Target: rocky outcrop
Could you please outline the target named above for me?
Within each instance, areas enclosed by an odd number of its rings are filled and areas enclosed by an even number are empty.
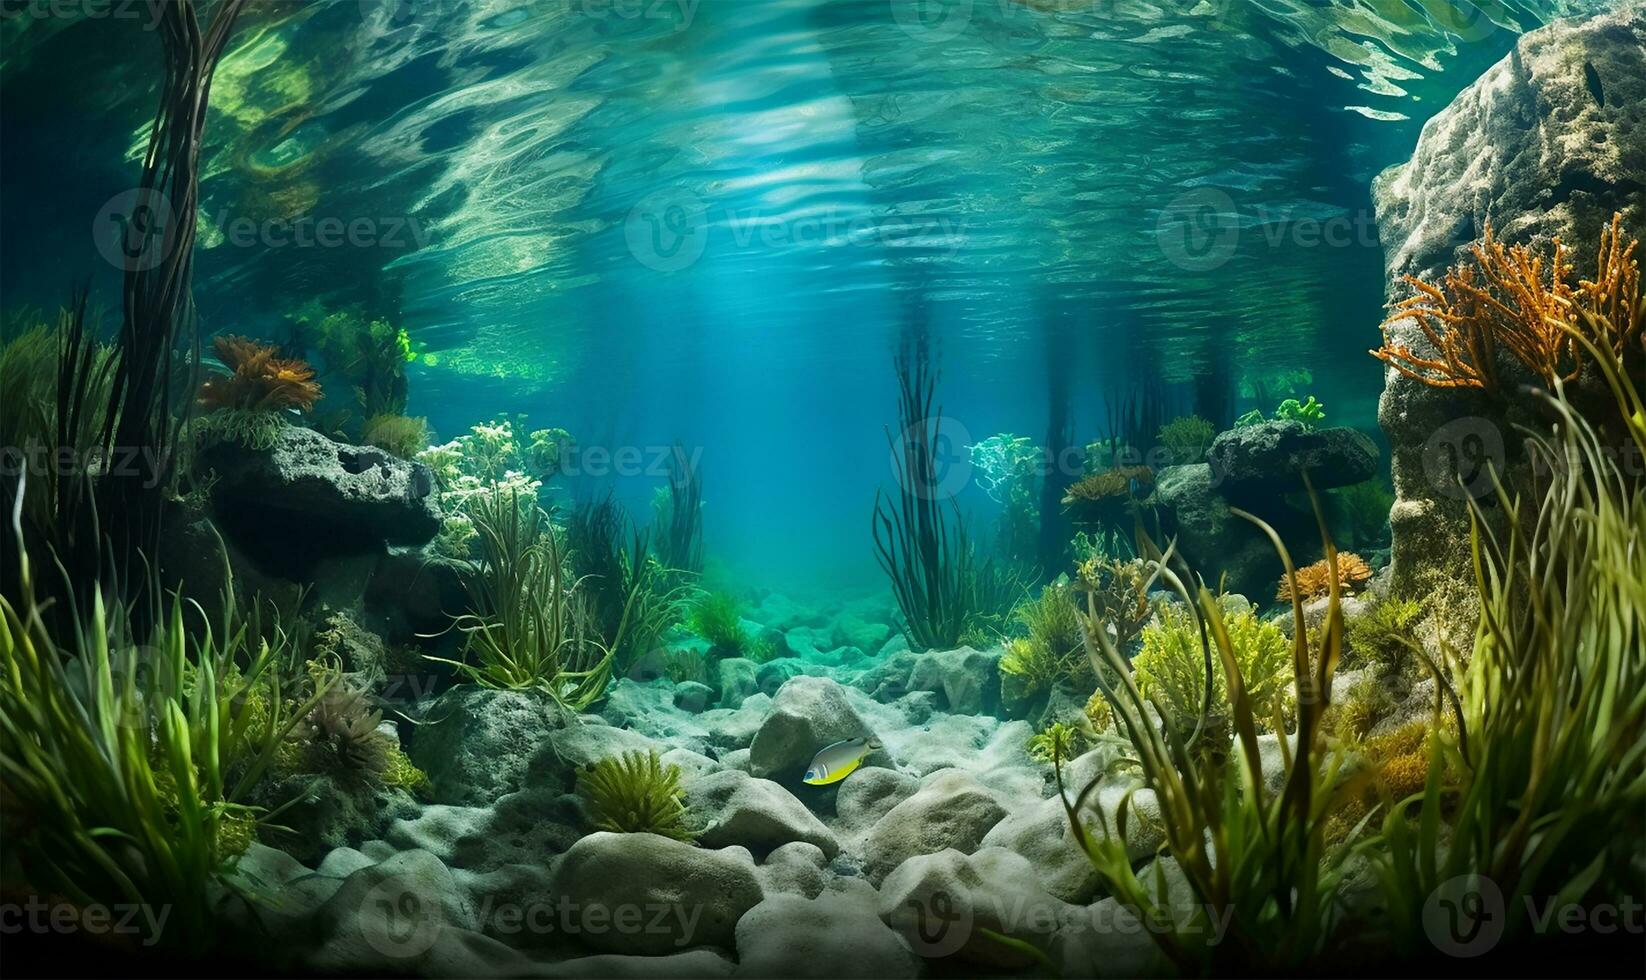
[[[959,770],[943,770],[928,777],[914,794],[893,807],[868,830],[863,848],[864,870],[871,881],[877,882],[910,858],[951,848],[966,854],[976,850],[985,836],[1007,813],[999,800],[970,774]]]
[[[819,849],[830,859],[840,850],[834,834],[797,799],[781,786],[768,780],[755,778],[737,770],[724,770],[696,778],[686,784],[686,805],[701,823],[700,843],[705,847],[744,846],[757,855],[763,855],[791,842],[805,842]]]
[[[1230,505],[1219,492],[1211,464],[1201,463],[1163,468],[1158,475],[1154,496],[1168,517],[1166,530],[1175,536],[1180,550],[1189,565],[1210,581],[1224,580],[1229,590],[1245,594],[1254,589],[1269,591],[1284,568],[1270,541],[1256,525],[1232,513]]]
[[[773,698],[771,710],[750,745],[750,772],[762,778],[775,777],[782,779],[799,777],[818,750],[838,741],[870,735],[868,727],[851,705],[837,681],[825,677],[797,676],[785,682]]]
[[[1275,420],[1234,428],[1217,435],[1206,455],[1215,482],[1224,498],[1239,501],[1261,501],[1281,494],[1305,491],[1311,483],[1317,491],[1364,482],[1376,474],[1380,455],[1376,446],[1364,433],[1345,427],[1311,429],[1294,420]]]
[[[1646,10],[1637,6],[1584,20],[1560,21],[1522,36],[1513,50],[1425,125],[1411,160],[1382,173],[1372,189],[1393,301],[1409,295],[1402,275],[1435,280],[1481,235],[1489,221],[1499,239],[1545,249],[1556,236],[1570,248],[1576,270],[1591,269],[1600,229],[1620,209],[1630,229],[1646,229]],[[1473,390],[1433,388],[1388,369],[1378,419],[1391,444],[1396,503],[1391,515],[1393,587],[1401,595],[1421,591],[1426,569],[1459,581],[1469,581],[1469,499],[1491,492],[1489,463],[1513,473],[1522,460],[1515,446],[1516,411]],[[1415,321],[1395,324],[1393,338],[1423,354],[1432,353]],[[1505,378],[1517,379],[1518,364],[1502,363]]]
[[[312,581],[312,568],[325,559],[381,552],[386,544],[417,545],[430,541],[439,530],[440,517],[432,474],[426,465],[401,460],[377,448],[342,445],[306,427],[287,425],[269,449],[254,449],[232,441],[219,441],[202,450],[195,469],[215,474],[212,492],[217,522],[245,553],[267,571],[293,580]]]
[[[737,924],[736,937],[739,966],[735,976],[755,978],[785,977],[804,978],[863,978],[867,980],[894,980],[919,976],[921,962],[878,915],[875,893],[870,889],[826,892],[810,900],[793,895],[777,895],[752,908]]]
[[[409,752],[413,761],[429,775],[437,802],[484,806],[519,788],[529,762],[554,732],[567,725],[566,713],[546,697],[524,692],[512,692],[465,686],[451,689],[428,706],[426,722],[415,727]]]

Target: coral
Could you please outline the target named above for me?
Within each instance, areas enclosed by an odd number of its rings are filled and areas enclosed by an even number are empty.
[[[1274,414],[1276,420],[1296,421],[1308,428],[1316,428],[1325,418],[1323,405],[1311,394],[1306,401],[1301,402],[1294,398],[1288,398],[1279,404]]]
[[[1339,589],[1346,595],[1360,590],[1372,577],[1372,569],[1360,556],[1351,552],[1337,552],[1335,567],[1328,558],[1295,570],[1296,594],[1305,602],[1325,597],[1329,594],[1334,578]],[[1293,577],[1283,575],[1279,582],[1276,597],[1278,601],[1291,603],[1293,595]]]
[[[1089,744],[1089,736],[1078,727],[1062,722],[1054,722],[1028,740],[1027,750],[1030,757],[1048,764],[1072,759],[1085,751]]]
[[[1202,462],[1216,434],[1216,429],[1212,422],[1198,416],[1191,415],[1175,418],[1160,428],[1157,439],[1166,452],[1172,465],[1182,465]]]
[[[678,766],[662,764],[655,750],[643,752],[637,750],[603,759],[577,773],[577,790],[594,829],[622,833],[650,833],[690,843],[696,836],[688,825],[681,784],[681,772]]]
[[[1384,344],[1370,353],[1404,375],[1434,387],[1480,388],[1504,394],[1496,358],[1498,350],[1505,350],[1550,387],[1558,380],[1573,381],[1580,375],[1586,357],[1580,336],[1612,352],[1620,361],[1638,355],[1646,314],[1641,303],[1638,263],[1632,258],[1639,241],[1624,237],[1619,213],[1601,235],[1595,279],[1572,284],[1565,246],[1556,238],[1546,272],[1543,258],[1522,245],[1504,247],[1488,225],[1482,240],[1469,250],[1470,261],[1448,269],[1439,285],[1405,276],[1415,295],[1394,305],[1383,325]],[[1391,327],[1406,319],[1414,320],[1436,353],[1427,358],[1395,339]]]
[[[207,379],[200,387],[196,398],[202,406],[213,409],[237,409],[256,412],[271,412],[291,408],[303,411],[310,409],[322,396],[321,386],[314,381],[315,371],[304,361],[277,357],[276,348],[237,336],[220,336],[213,339],[213,349],[218,360],[232,372],[230,376]]]
[[[389,736],[378,729],[382,712],[373,710],[366,704],[364,692],[351,688],[336,677],[319,681],[326,691],[294,734],[302,743],[302,771],[329,775],[348,786],[379,786],[383,784],[397,747]]]
[[[1137,490],[1153,486],[1155,473],[1148,466],[1121,466],[1104,470],[1085,477],[1070,486],[1063,501],[1065,505],[1088,503],[1106,503],[1131,500]]]
[[[1422,605],[1417,600],[1389,598],[1375,603],[1363,614],[1349,621],[1346,628],[1346,646],[1355,660],[1367,662],[1383,674],[1398,673],[1410,658],[1411,644],[1416,642],[1416,629],[1423,611]]]
[[[362,430],[362,439],[365,444],[380,448],[402,459],[411,459],[428,447],[429,429],[427,419],[394,414],[378,414],[368,419]]]
[[[733,595],[723,592],[709,592],[700,597],[691,607],[686,618],[687,628],[708,642],[717,653],[724,656],[740,656],[749,638],[742,624],[741,605]]]
[[[1200,716],[1205,685],[1205,663],[1201,635],[1195,616],[1185,607],[1164,604],[1141,634],[1142,646],[1132,663],[1137,685],[1144,698],[1160,697],[1183,732],[1191,731]],[[1287,708],[1292,668],[1290,644],[1283,633],[1248,609],[1223,616],[1231,654],[1251,700],[1257,724],[1272,726]],[[1221,720],[1228,710],[1228,688],[1225,673],[1214,650],[1212,664],[1211,720],[1213,729],[1222,729]]]

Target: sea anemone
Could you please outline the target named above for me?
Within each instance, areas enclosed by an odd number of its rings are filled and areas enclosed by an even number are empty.
[[[383,412],[367,420],[362,430],[363,442],[386,451],[399,458],[410,460],[428,447],[429,429],[427,419]]]
[[[1326,597],[1330,592],[1335,571],[1327,558],[1295,571],[1296,596],[1306,602]],[[1335,577],[1340,593],[1357,593],[1372,577],[1372,569],[1360,556],[1351,552],[1340,552],[1336,554]],[[1281,576],[1276,597],[1279,602],[1291,603],[1294,597],[1292,577]]]
[[[1087,503],[1102,503],[1129,499],[1133,494],[1134,487],[1151,487],[1154,483],[1154,473],[1148,466],[1121,466],[1105,470],[1085,477],[1070,486],[1063,500],[1064,505]]]
[[[237,336],[219,336],[213,340],[214,352],[219,361],[233,373],[229,376],[209,379],[202,384],[197,395],[200,404],[211,409],[234,409],[257,412],[271,412],[291,408],[306,411],[321,398],[321,387],[314,379],[315,371],[304,361],[277,357],[276,348]]]
[[[599,830],[621,833],[651,833],[690,843],[696,835],[687,825],[679,766],[662,764],[655,750],[644,752],[636,750],[598,761],[577,774],[577,789],[593,826]]]
[[[362,693],[337,680],[314,707],[300,731],[305,738],[304,767],[307,771],[328,774],[346,783],[372,786],[381,785],[393,762],[396,748],[389,736],[378,730],[382,712],[369,710]]]

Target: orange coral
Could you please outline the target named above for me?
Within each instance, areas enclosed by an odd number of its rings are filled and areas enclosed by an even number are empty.
[[[321,387],[314,379],[315,371],[304,361],[276,357],[276,348],[237,336],[219,336],[212,341],[216,357],[233,372],[230,376],[209,379],[201,385],[197,397],[200,404],[214,409],[228,408],[252,411],[275,411],[292,407],[305,412],[321,398]]]
[[[1334,571],[1325,558],[1315,563],[1295,571],[1296,587],[1301,599],[1306,602],[1329,595]],[[1339,590],[1345,593],[1358,591],[1372,576],[1372,569],[1359,555],[1349,552],[1338,552],[1335,572]],[[1290,603],[1293,598],[1292,580],[1286,576],[1281,576],[1276,598],[1280,601]]]
[[[1435,387],[1464,387],[1501,390],[1496,373],[1496,350],[1505,348],[1548,385],[1577,378],[1583,366],[1583,348],[1576,334],[1622,355],[1626,346],[1640,341],[1642,326],[1638,265],[1631,256],[1639,242],[1631,238],[1625,244],[1620,212],[1602,232],[1595,280],[1582,280],[1575,289],[1568,281],[1571,270],[1563,244],[1556,238],[1547,276],[1542,259],[1523,246],[1505,246],[1495,239],[1488,223],[1483,240],[1469,250],[1473,263],[1449,268],[1438,286],[1409,275],[1403,278],[1416,294],[1396,305],[1382,325],[1384,344],[1370,353],[1406,376]],[[1426,358],[1392,337],[1391,326],[1410,317],[1437,353]]]
[[[1087,476],[1069,487],[1063,502],[1069,504],[1080,502],[1098,502],[1130,497],[1134,484],[1141,487],[1153,486],[1155,473],[1147,466],[1130,466],[1113,468]]]

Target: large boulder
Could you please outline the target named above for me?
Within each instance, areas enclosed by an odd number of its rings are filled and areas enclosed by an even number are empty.
[[[965,854],[975,851],[989,831],[1005,816],[1007,812],[996,797],[970,774],[959,770],[950,769],[937,772],[926,778],[914,794],[890,809],[867,830],[863,847],[864,871],[872,882],[878,882],[909,858],[953,848]]]
[[[409,754],[414,762],[429,775],[437,802],[475,806],[486,805],[520,788],[529,763],[551,735],[569,723],[569,714],[547,697],[526,692],[501,691],[464,685],[447,691],[429,705],[424,723],[414,727]]]
[[[226,439],[205,447],[195,467],[215,473],[212,493],[217,520],[255,562],[288,578],[304,580],[315,564],[326,558],[380,552],[386,544],[417,545],[430,541],[439,530],[440,516],[432,473],[424,464],[401,460],[379,449],[340,444],[310,429],[294,425],[284,427],[270,449],[255,449]]]
[[[883,920],[896,929],[919,955],[953,964],[1019,972],[1034,965],[1034,960],[1014,944],[1023,942],[1046,953],[1062,925],[1077,912],[1042,889],[1027,858],[999,848],[987,848],[970,855],[951,849],[912,858],[892,872],[879,887],[879,907]]]
[[[1224,497],[1237,501],[1261,501],[1280,494],[1306,491],[1305,474],[1316,490],[1353,485],[1373,477],[1378,470],[1379,451],[1368,435],[1347,427],[1311,429],[1294,420],[1275,420],[1238,427],[1218,434],[1206,454],[1216,486]]]
[[[1498,239],[1545,250],[1556,236],[1569,247],[1575,270],[1593,270],[1598,233],[1616,211],[1623,211],[1625,226],[1638,232],[1646,223],[1646,8],[1634,6],[1584,20],[1559,21],[1519,37],[1514,50],[1426,123],[1410,161],[1386,170],[1374,183],[1373,194],[1392,302],[1411,295],[1403,275],[1435,282],[1491,224]],[[1427,574],[1470,582],[1469,500],[1492,492],[1491,467],[1515,480],[1525,461],[1512,432],[1524,413],[1473,389],[1435,388],[1389,368],[1378,419],[1391,445],[1394,484],[1392,582],[1396,594],[1413,594],[1434,587]],[[1393,339],[1426,356],[1434,353],[1416,322],[1408,319],[1392,326]],[[1507,355],[1499,365],[1511,393],[1526,375]]]
[[[1185,561],[1209,582],[1223,580],[1231,591],[1247,594],[1270,591],[1284,568],[1272,544],[1259,528],[1232,512],[1229,504],[1219,493],[1211,464],[1201,463],[1163,468],[1158,475],[1154,496],[1167,515],[1167,530],[1174,535]]]
[[[849,702],[840,685],[830,678],[801,675],[786,680],[773,699],[770,711],[750,745],[749,771],[757,777],[787,779],[799,777],[819,750],[835,742],[871,735],[868,727]]]
[[[736,922],[764,898],[753,861],[741,847],[713,851],[652,834],[619,834],[600,832],[579,840],[557,863],[552,880],[552,893],[562,897],[586,921],[597,920],[608,925],[603,929],[584,928],[580,934],[588,945],[605,951],[659,955],[679,952],[690,946],[734,947]],[[628,917],[640,909],[641,920],[635,928],[613,928],[620,915]]]
[[[785,977],[804,978],[863,978],[867,980],[892,980],[919,976],[921,962],[878,914],[874,892],[868,889],[825,892],[810,900],[791,894],[774,895],[753,908],[737,923],[736,938],[739,966],[734,976],[757,978]]]
[[[907,683],[907,690],[936,692],[942,696],[950,712],[968,714],[992,713],[998,706],[1000,698],[999,650],[986,652],[967,647],[945,651],[929,651],[915,658]]]
[[[754,778],[738,770],[723,770],[693,779],[686,784],[685,800],[689,810],[701,824],[700,844],[709,847],[741,845],[757,855],[763,855],[791,842],[809,842],[831,859],[840,849],[833,833],[797,799],[781,786],[769,780]]]

